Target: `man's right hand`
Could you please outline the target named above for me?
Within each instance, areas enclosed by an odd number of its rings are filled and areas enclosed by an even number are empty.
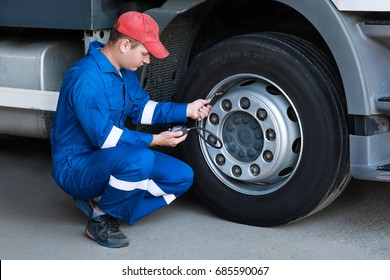
[[[163,146],[174,147],[185,140],[187,138],[187,134],[183,134],[183,132],[181,131],[171,132],[173,131],[164,131],[156,135],[155,133],[153,136],[153,140],[150,146]]]

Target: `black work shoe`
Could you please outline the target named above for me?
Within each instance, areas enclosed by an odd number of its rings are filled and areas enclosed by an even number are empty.
[[[98,243],[103,246],[114,248],[124,247],[129,245],[129,240],[119,229],[119,225],[118,221],[114,218],[108,215],[102,215],[88,221],[86,228],[86,232],[87,236],[94,240]]]

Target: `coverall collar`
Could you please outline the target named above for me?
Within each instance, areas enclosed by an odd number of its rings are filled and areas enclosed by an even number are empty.
[[[95,60],[98,66],[103,73],[117,73],[118,75],[118,72],[114,66],[113,66],[109,60],[100,49],[104,47],[104,44],[101,43],[97,41],[92,41],[94,42],[91,42],[89,47],[88,54],[92,56]]]

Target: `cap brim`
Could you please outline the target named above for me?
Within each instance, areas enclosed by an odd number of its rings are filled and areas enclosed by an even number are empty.
[[[167,57],[169,54],[168,50],[163,46],[161,42],[157,42],[153,43],[149,42],[148,43],[144,43],[145,46],[152,55],[157,58],[161,59]]]

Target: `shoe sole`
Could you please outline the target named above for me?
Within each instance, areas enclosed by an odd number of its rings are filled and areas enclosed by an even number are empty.
[[[119,248],[128,246],[129,245],[128,241],[127,243],[119,244],[114,244],[102,242],[99,240],[97,238],[91,229],[87,226],[85,231],[87,236],[98,243],[99,244],[106,247],[113,248]]]

